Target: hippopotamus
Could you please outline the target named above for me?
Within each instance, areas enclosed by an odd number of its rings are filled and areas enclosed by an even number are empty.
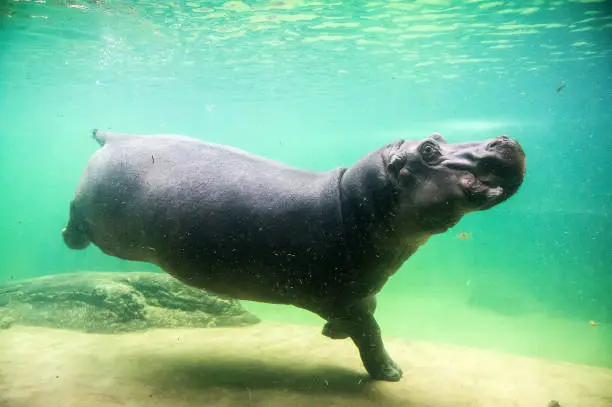
[[[230,147],[180,135],[129,135],[93,130],[93,136],[101,147],[90,157],[70,204],[69,219],[61,234],[68,248],[85,249],[91,242],[103,252],[122,259],[152,263],[184,283],[233,299],[292,305],[313,312],[326,321],[321,333],[333,339],[350,338],[358,349],[363,365],[373,380],[399,381],[403,372],[386,351],[375,315],[376,295],[403,263],[434,235],[448,231],[467,213],[489,209],[516,194],[525,175],[525,154],[518,142],[504,135],[478,142],[447,143],[438,132],[419,140],[398,139],[362,156],[351,166],[322,171],[302,169]]]

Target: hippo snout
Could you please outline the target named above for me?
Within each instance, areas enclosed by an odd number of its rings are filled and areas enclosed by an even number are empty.
[[[481,158],[476,166],[476,172],[480,179],[490,184],[502,187],[504,191],[504,195],[508,197],[514,194],[522,184],[525,172],[525,154],[520,144],[515,140],[507,136],[503,135],[490,140],[485,147],[486,153]]]
[[[524,161],[525,154],[520,144],[515,140],[507,136],[503,135],[495,138],[487,142],[484,150],[488,153],[487,156],[495,156],[502,160],[511,161]]]

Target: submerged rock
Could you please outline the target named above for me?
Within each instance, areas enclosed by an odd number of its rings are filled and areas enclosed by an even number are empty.
[[[126,332],[154,328],[237,326],[251,325],[259,322],[259,318],[245,310],[237,300],[229,299],[186,285],[167,274],[150,272],[80,272],[47,276],[31,279],[11,282],[0,286],[0,328],[8,328],[13,324],[31,325],[100,333]]]

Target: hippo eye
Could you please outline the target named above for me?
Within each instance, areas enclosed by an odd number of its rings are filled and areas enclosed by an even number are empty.
[[[433,143],[425,143],[420,147],[420,152],[424,160],[428,162],[435,160],[439,155],[439,151]]]

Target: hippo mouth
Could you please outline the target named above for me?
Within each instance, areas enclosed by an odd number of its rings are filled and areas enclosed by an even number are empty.
[[[481,158],[474,168],[470,172],[469,170],[460,178],[459,183],[468,201],[474,204],[478,210],[487,209],[505,200],[515,193],[522,182],[524,171],[524,165],[518,165],[516,161],[507,157],[500,157],[496,155],[490,155]]]
[[[500,185],[496,185],[489,181],[478,177],[469,172],[462,177],[461,177],[459,182],[465,195],[469,201],[496,201],[502,198],[504,194],[504,190]]]

